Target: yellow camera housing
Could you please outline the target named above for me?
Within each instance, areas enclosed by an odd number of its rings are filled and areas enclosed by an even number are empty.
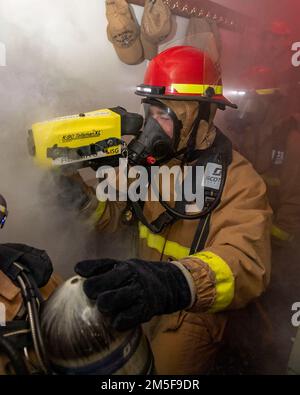
[[[128,114],[124,109],[118,107],[115,109],[101,109],[96,111],[70,116],[63,117],[44,122],[36,123],[32,126],[28,136],[28,146],[30,154],[33,156],[37,164],[46,167],[66,165],[79,162],[94,160],[100,158],[113,156],[121,153],[122,118],[124,113]]]

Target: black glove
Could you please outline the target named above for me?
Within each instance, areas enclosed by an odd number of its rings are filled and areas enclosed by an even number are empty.
[[[22,265],[35,281],[37,286],[40,288],[47,284],[52,274],[53,270],[52,264],[50,259],[46,252],[23,244],[14,244],[9,243],[5,244],[0,244],[0,270],[12,280],[16,285],[16,276],[18,275],[18,271],[13,263],[18,263]]]
[[[103,313],[109,313],[112,317],[112,324],[114,328],[121,331],[130,329],[142,323],[149,321],[153,316],[158,315],[166,314],[181,310],[189,306],[191,302],[191,294],[190,289],[185,277],[179,268],[171,263],[157,262],[148,262],[136,259],[129,260],[124,262],[111,259],[103,259],[94,261],[84,261],[77,264],[74,271],[81,276],[88,278],[84,283],[84,291],[89,298],[97,301],[98,309]]]
[[[66,175],[61,172],[57,172],[52,174],[57,190],[57,198],[59,205],[65,209],[69,209],[80,210],[88,204],[90,197],[88,193],[88,189],[84,183],[84,182],[79,174],[70,175]]]

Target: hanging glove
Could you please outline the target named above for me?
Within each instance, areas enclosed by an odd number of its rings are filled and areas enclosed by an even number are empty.
[[[125,261],[118,261],[111,259],[103,259],[92,261],[82,261],[75,266],[75,272],[81,276],[87,278],[83,287],[86,294],[90,299],[95,300],[100,311],[111,315],[113,327],[120,331],[124,331],[133,328],[142,323],[147,322],[154,316],[172,313],[186,308],[190,306],[192,301],[192,297],[189,284],[185,276],[179,267],[172,263],[158,262],[149,262],[136,259]]]
[[[25,269],[25,271],[31,275],[35,281],[38,288],[45,286],[48,282],[52,274],[53,270],[52,264],[50,259],[46,252],[23,244],[14,244],[8,243],[6,244],[0,244],[0,270],[17,285],[16,279],[20,271],[14,264],[15,263],[21,264]]]

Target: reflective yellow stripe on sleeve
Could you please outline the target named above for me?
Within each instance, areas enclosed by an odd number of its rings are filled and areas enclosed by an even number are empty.
[[[286,232],[278,227],[274,225],[273,224],[271,231],[271,235],[282,241],[287,241],[291,242],[293,239],[294,238],[293,235],[292,235],[287,232]]]
[[[192,257],[200,259],[208,265],[215,275],[216,281],[216,298],[210,312],[217,312],[223,310],[231,304],[234,296],[234,277],[230,268],[224,260],[212,252],[206,251],[201,252],[194,255],[190,256],[190,248],[185,247],[176,242],[170,241],[166,241],[164,237],[160,235],[154,234],[144,225],[140,224],[139,227],[139,232],[140,238],[146,240],[148,247],[154,249],[160,253],[162,253],[175,259],[181,259],[189,257]]]
[[[214,303],[209,312],[213,313],[224,310],[226,308],[230,305],[234,297],[235,280],[232,272],[230,268],[226,262],[222,258],[215,254],[209,251],[204,251],[191,256],[200,259],[207,264],[214,273],[216,278],[216,298]]]
[[[96,209],[92,215],[91,214],[90,220],[93,225],[96,225],[101,218],[105,210],[106,206],[106,201],[100,201]]]
[[[279,187],[281,184],[280,179],[275,177],[270,177],[266,175],[262,175],[262,177],[267,185],[271,187]]]

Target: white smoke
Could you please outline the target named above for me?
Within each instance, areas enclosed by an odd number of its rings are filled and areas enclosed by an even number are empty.
[[[132,111],[139,110],[139,100],[133,93],[135,85],[142,82],[145,64],[133,67],[121,63],[106,36],[105,4],[103,0],[90,0],[86,2],[75,0],[0,0],[0,39],[6,55],[6,67],[0,67],[0,192],[6,197],[9,207],[9,216],[6,227],[1,233],[1,242],[20,242],[46,249],[51,257],[58,272],[69,275],[76,260],[91,256],[101,249],[101,236],[92,238],[98,245],[98,249],[87,245],[91,236],[86,228],[72,215],[61,210],[50,200],[40,195],[40,184],[45,175],[42,170],[36,168],[28,154],[26,143],[27,131],[33,123],[54,117],[114,106],[121,105]],[[136,7],[137,14],[141,13],[141,7]]]

